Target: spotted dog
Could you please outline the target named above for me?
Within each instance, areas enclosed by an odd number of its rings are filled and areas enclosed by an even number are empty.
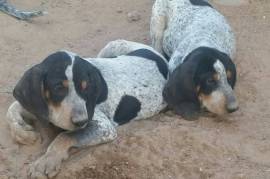
[[[12,5],[7,2],[7,0],[0,0],[0,11],[6,12],[5,13],[17,18],[17,19],[24,20],[29,20],[31,18],[39,16],[44,15],[44,12],[42,11],[23,11],[19,10]]]
[[[156,0],[152,9],[151,26],[150,34],[151,32],[152,45],[155,49],[169,58],[169,78],[163,92],[165,100],[174,111],[188,119],[196,119],[202,107],[213,113],[220,115],[233,112],[238,109],[238,103],[233,91],[236,81],[236,67],[232,60],[235,52],[235,39],[231,28],[224,17],[205,0]]]
[[[45,154],[31,164],[29,172],[29,178],[51,177],[55,176],[59,171],[62,161],[69,157],[69,149],[73,147],[86,147],[108,142],[116,138],[117,135],[115,126],[125,124],[132,120],[136,120],[148,118],[160,112],[166,105],[163,100],[162,94],[162,90],[165,84],[168,71],[166,60],[157,52],[150,47],[140,44],[123,40],[118,40],[109,43],[99,54],[97,58],[83,58],[73,53],[65,51],[59,51],[50,55],[40,63],[27,70],[23,76],[16,85],[13,93],[16,100],[8,109],[7,120],[11,130],[12,135],[17,142],[25,144],[34,143],[37,133],[31,125],[31,120],[37,120],[50,123],[64,130],[64,132],[60,133],[49,146]]]

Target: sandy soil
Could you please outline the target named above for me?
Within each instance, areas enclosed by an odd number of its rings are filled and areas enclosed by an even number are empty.
[[[119,135],[118,139],[111,143],[83,150],[73,155],[63,166],[57,178],[69,179],[73,178],[82,179],[90,178],[97,179],[142,179],[215,178],[219,179],[226,178],[238,179],[242,178],[259,179],[265,179],[270,178],[270,62],[270,2],[266,0],[242,0],[240,6],[234,6],[215,4],[228,18],[234,28],[238,42],[236,63],[238,68],[239,74],[236,92],[240,102],[241,109],[227,118],[231,120],[206,117],[201,117],[198,121],[188,122],[168,112],[148,120],[136,122],[120,127],[118,131]],[[42,4],[49,14],[34,20],[30,23],[19,21],[0,12],[0,117],[0,178],[26,178],[26,171],[30,163],[43,153],[48,144],[38,142],[32,146],[19,145],[13,142],[4,119],[7,108],[14,100],[10,92],[22,73],[32,65],[38,63],[49,54],[59,49],[67,49],[78,53],[83,56],[95,56],[100,48],[104,46],[110,40],[121,38],[137,41],[149,44],[149,19],[153,1],[149,0],[102,0],[76,0],[44,0],[43,2],[34,0],[12,0],[11,2],[22,8],[28,9],[38,7]],[[134,22],[127,22],[127,12],[138,10],[141,16],[141,20]]]

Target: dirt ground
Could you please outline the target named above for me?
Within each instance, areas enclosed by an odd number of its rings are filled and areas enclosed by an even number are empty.
[[[270,173],[270,17],[270,0],[243,0],[240,5],[214,4],[228,19],[233,27],[238,41],[236,62],[239,74],[236,91],[240,104],[240,110],[224,119],[201,117],[198,121],[189,122],[168,112],[148,120],[134,122],[118,128],[118,139],[111,143],[83,150],[75,154],[64,164],[60,173],[54,178],[101,179],[194,179],[198,178],[235,179],[247,178],[252,179],[270,179]],[[26,171],[30,163],[43,153],[48,144],[38,142],[34,145],[28,146],[19,145],[12,141],[7,125],[4,119],[8,107],[14,100],[10,92],[24,71],[32,65],[41,61],[49,54],[60,49],[65,49],[73,51],[83,56],[94,57],[98,52],[108,41],[120,38],[141,42],[149,44],[149,22],[153,0],[90,0],[80,0],[74,1],[68,0],[10,0],[19,7],[26,9],[43,6],[49,14],[29,22],[19,21],[0,12],[0,128],[0,178],[26,178]],[[131,22],[127,21],[127,13],[136,10],[142,16],[139,21]]]

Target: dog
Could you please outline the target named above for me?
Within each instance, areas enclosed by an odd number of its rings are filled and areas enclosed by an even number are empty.
[[[29,178],[49,177],[53,177],[59,172],[62,161],[69,157],[69,149],[73,147],[78,148],[92,146],[108,142],[113,140],[117,137],[116,126],[125,124],[132,120],[136,120],[148,118],[158,113],[167,106],[162,97],[162,91],[166,81],[168,70],[166,59],[152,48],[148,46],[134,42],[122,40],[117,40],[109,43],[101,50],[97,58],[83,58],[71,52],[65,51],[59,51],[48,56],[45,60],[26,71],[15,87],[13,93],[16,100],[9,108],[7,114],[7,121],[11,130],[11,134],[16,141],[23,144],[31,144],[37,139],[36,134],[30,120],[38,120],[45,124],[50,123],[64,130],[64,131],[57,136],[49,146],[45,154],[31,164],[29,171]]]
[[[47,13],[44,12],[42,11],[23,11],[19,10],[12,5],[7,2],[7,0],[0,0],[0,10],[7,14],[12,16],[20,20],[28,20],[34,17],[41,16]]]
[[[163,94],[165,100],[168,104],[176,113],[181,115],[188,120],[197,119],[200,111],[204,109],[217,115],[222,115],[234,112],[238,109],[238,103],[233,91],[236,81],[237,74],[235,65],[232,60],[235,53],[235,38],[231,28],[224,16],[219,13],[214,7],[205,0],[156,0],[153,6],[152,12],[150,32],[152,43],[152,47],[161,53],[169,57],[169,78],[164,89]]]

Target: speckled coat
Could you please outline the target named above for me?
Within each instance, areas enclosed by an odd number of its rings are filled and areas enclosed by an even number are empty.
[[[106,81],[108,88],[108,97],[106,101],[98,106],[99,109],[105,113],[108,118],[113,119],[113,117],[121,99],[123,96],[127,95],[136,97],[141,103],[141,109],[137,115],[134,119],[141,119],[150,117],[156,114],[165,107],[165,103],[162,97],[162,92],[164,85],[166,82],[166,78],[161,74],[154,61],[134,56],[121,55],[116,58],[97,58],[85,59],[88,61],[99,69],[101,72],[105,81]],[[119,51],[115,49],[113,49],[108,51]],[[118,49],[121,48],[121,45],[117,45]],[[103,55],[100,53],[99,57]],[[131,49],[127,50],[131,52]],[[114,55],[118,55],[115,52]],[[151,50],[156,53],[153,49]],[[127,41],[122,41],[124,43]],[[121,41],[117,42],[121,43]]]
[[[80,147],[93,146],[111,141],[117,137],[116,125],[128,123],[131,120],[145,119],[159,113],[166,105],[162,96],[162,91],[166,82],[168,71],[166,59],[152,48],[142,44],[122,40],[118,40],[109,43],[106,47],[102,49],[97,58],[82,58],[72,52],[64,51],[60,51],[50,55],[42,62],[33,67],[26,72],[16,86],[14,90],[14,94],[16,101],[9,107],[6,120],[10,127],[13,138],[18,142],[24,144],[31,144],[39,137],[32,125],[23,120],[27,118],[35,120],[47,120],[56,126],[66,130],[59,134],[49,146],[45,154],[32,163],[28,172],[29,178],[52,177],[56,175],[60,169],[61,163],[69,157],[69,150],[73,147]],[[56,105],[52,105],[52,100],[64,95]],[[59,80],[61,85],[59,90]],[[47,90],[48,85],[51,90]],[[46,90],[44,87],[46,82]]]
[[[156,0],[156,1],[153,7],[153,12],[151,22],[151,35],[154,48],[164,53],[170,57],[169,70],[171,73],[178,65],[182,63],[186,56],[195,49],[202,46],[214,48],[229,55],[232,59],[234,57],[235,47],[235,39],[231,28],[222,14],[221,14],[206,1],[200,0]]]

